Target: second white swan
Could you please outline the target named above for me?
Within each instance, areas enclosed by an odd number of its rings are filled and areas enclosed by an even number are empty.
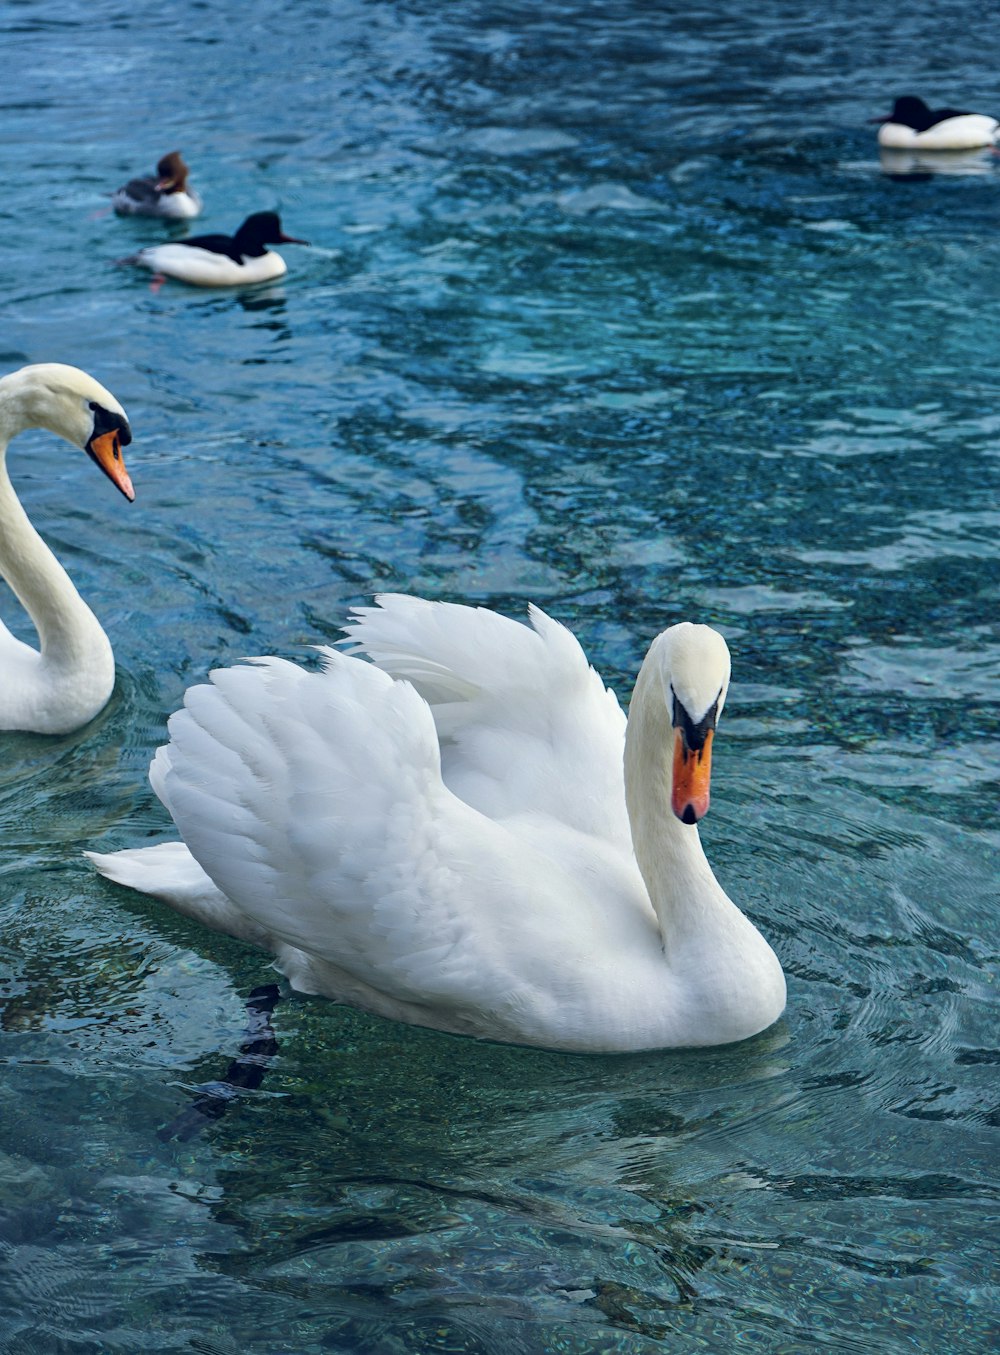
[[[375,608],[359,610],[347,632],[374,662],[326,649],[320,672],[271,657],[211,674],[211,684],[190,688],[151,767],[151,781],[185,841],[91,857],[102,874],[163,899],[184,914],[269,950],[292,985],[408,1022],[503,1041],[585,1052],[721,1044],[750,1036],[772,1024],[785,1006],[785,978],[770,946],[721,889],[701,848],[696,822],[708,808],[711,741],[726,699],[731,665],[723,637],[704,625],[679,624],[655,638],[639,673],[627,720],[569,631],[533,607],[530,628],[487,610],[384,594]]]
[[[35,530],[12,488],[4,460],[9,440],[29,428],[46,428],[86,452],[131,502],[135,494],[122,458],[122,447],[131,443],[131,431],[123,408],[106,389],[83,371],[63,364],[29,365],[0,379],[0,573],[28,613],[39,636],[39,650],[19,640],[0,621],[0,729],[55,734],[70,732],[87,723],[108,702],[114,683],[114,661],[108,637],[60,564]]]

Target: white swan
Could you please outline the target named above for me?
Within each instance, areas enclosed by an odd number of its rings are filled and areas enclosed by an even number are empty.
[[[677,624],[656,637],[639,672],[628,721],[569,631],[532,607],[532,629],[490,611],[385,594],[345,629],[374,663],[325,648],[322,672],[270,657],[211,674],[212,684],[193,687],[169,724],[171,742],[157,752],[149,776],[185,841],[90,857],[107,877],[164,899],[184,914],[270,950],[295,989],[339,999],[406,1022],[502,1041],[581,1051],[710,1045],[742,1039],[770,1026],[785,1006],[785,979],[771,947],[722,891],[703,852],[695,822],[707,810],[712,734],[727,694],[730,656],[722,636],[704,625]]]
[[[40,651],[20,641],[0,621],[0,729],[56,734],[69,732],[85,724],[105,706],[114,685],[114,662],[110,643],[90,608],[84,603],[67,574],[32,526],[10,482],[4,457],[11,438],[30,428],[47,428],[86,452],[130,501],[134,499],[132,484],[123,464],[121,448],[132,440],[126,412],[105,388],[80,369],[62,364],[30,365],[0,379],[0,572],[30,616],[39,637]]]

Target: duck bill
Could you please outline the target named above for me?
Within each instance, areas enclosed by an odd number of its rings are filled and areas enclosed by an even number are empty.
[[[85,449],[93,460],[130,502],[134,501],[135,494],[130,477],[125,467],[122,455],[120,432],[116,427],[91,437]]]
[[[674,728],[674,753],[671,807],[676,817],[686,824],[696,824],[708,811],[710,799],[711,748],[713,732],[708,729],[701,747],[695,751],[688,747],[681,728]]]
[[[296,243],[308,246],[310,242],[306,240],[288,235],[280,231],[278,243]]]

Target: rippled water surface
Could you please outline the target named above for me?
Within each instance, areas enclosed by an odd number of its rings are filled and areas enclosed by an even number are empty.
[[[130,508],[82,457],[43,433],[18,440],[9,461],[25,505],[109,630],[120,672],[112,705],[74,737],[0,736],[0,1348],[5,1355],[191,1351],[217,1355],[341,1352],[983,1352],[996,1340],[997,1072],[997,458],[1000,418],[1000,163],[983,154],[955,173],[886,174],[867,123],[900,92],[1000,112],[994,42],[953,2],[924,16],[872,5],[567,3],[136,3],[20,2],[3,8],[2,368],[56,359],[84,366],[118,394],[134,422]],[[279,1003],[264,1080],[187,1138],[162,1134],[246,1044],[248,994],[274,977],[263,957],[93,877],[79,853],[168,835],[144,770],[185,687],[218,663],[334,637],[347,608],[388,587],[522,612],[531,599],[573,627],[624,698],[651,635],[681,617],[711,621],[729,637],[735,666],[704,839],[722,882],[774,943],[790,979],[787,1015],[761,1038],[719,1051],[591,1058],[475,1044],[294,997]],[[207,201],[201,229],[231,231],[248,211],[274,207],[311,248],[286,247],[287,279],[241,294],[162,288],[111,261],[176,229],[109,216],[107,192],[178,145]]]

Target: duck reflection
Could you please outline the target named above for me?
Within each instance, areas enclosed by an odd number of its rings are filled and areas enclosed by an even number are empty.
[[[886,176],[894,179],[917,180],[927,180],[937,175],[948,176],[984,176],[994,173],[998,163],[996,153],[990,146],[963,151],[936,151],[880,148],[879,155],[880,167]]]
[[[287,296],[285,287],[279,283],[240,291],[237,296],[238,303],[246,312],[272,312],[283,315],[287,306]]]

